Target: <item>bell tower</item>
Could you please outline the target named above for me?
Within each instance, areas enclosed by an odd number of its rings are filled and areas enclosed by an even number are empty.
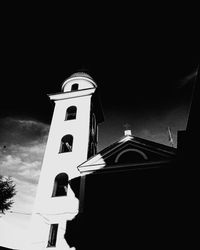
[[[96,153],[97,149],[98,131],[98,124],[103,121],[103,115],[98,98],[97,90],[97,86],[91,76],[83,72],[79,72],[72,75],[63,82],[61,92],[49,95],[50,100],[54,102],[55,106],[44,156],[40,176],[32,219],[30,229],[31,233],[30,238],[30,245],[29,249],[39,250],[51,248],[58,250],[65,249],[70,249],[64,237],[67,221],[71,220],[76,216],[79,211],[79,200],[75,195],[70,186],[70,180],[79,176],[81,176],[77,168],[83,162]]]

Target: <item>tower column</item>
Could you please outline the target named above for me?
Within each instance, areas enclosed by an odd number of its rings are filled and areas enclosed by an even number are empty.
[[[82,163],[88,159],[89,153],[93,140],[94,136],[91,136],[91,126],[92,116],[98,117],[94,110],[95,102],[95,98],[93,98],[97,85],[90,76],[84,73],[75,73],[62,84],[62,92],[49,95],[50,100],[54,102],[55,105],[47,143],[42,165],[32,219],[30,230],[31,241],[29,249],[40,250],[52,247],[57,250],[70,249],[64,237],[67,221],[71,220],[79,213],[79,199],[71,188],[70,183],[72,179],[81,177],[77,167]]]

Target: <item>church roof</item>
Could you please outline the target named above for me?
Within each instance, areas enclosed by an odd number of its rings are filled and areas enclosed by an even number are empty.
[[[130,135],[126,135],[102,150],[97,154],[89,159],[78,167],[78,169],[81,173],[86,172],[92,172],[97,170],[101,170],[107,168],[111,166],[117,167],[118,165],[139,166],[145,165],[159,164],[162,162],[166,162],[175,158],[176,153],[176,149],[162,144],[151,141],[141,138]],[[123,154],[129,152],[132,154],[131,161],[122,161],[118,161]],[[141,159],[138,160],[137,154],[141,156]],[[130,154],[129,156],[129,160],[130,160]],[[134,159],[135,155],[137,157]]]

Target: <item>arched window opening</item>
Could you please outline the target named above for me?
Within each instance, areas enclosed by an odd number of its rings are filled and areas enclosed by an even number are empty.
[[[148,159],[148,158],[145,153],[137,149],[127,149],[119,153],[115,159],[115,163],[137,163],[142,162]]]
[[[75,91],[78,90],[79,84],[75,83],[76,84],[72,84],[71,89],[71,91]]]
[[[65,120],[71,120],[76,119],[76,116],[77,110],[76,106],[70,106],[66,111],[66,115]]]
[[[68,175],[65,173],[61,173],[57,175],[55,179],[54,184],[53,190],[52,197],[62,196],[66,196],[67,195],[68,183]]]
[[[61,153],[70,152],[72,151],[73,141],[73,136],[69,134],[67,135],[66,135],[61,139],[60,152]]]
[[[49,237],[47,247],[55,247],[56,245],[57,236],[58,228],[58,224],[51,224],[50,226]]]

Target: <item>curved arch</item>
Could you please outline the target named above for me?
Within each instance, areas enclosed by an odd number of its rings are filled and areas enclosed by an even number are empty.
[[[52,197],[62,196],[66,196],[67,195],[67,191],[69,179],[67,174],[65,173],[61,173],[59,174],[55,177],[53,190]]]
[[[136,149],[126,149],[124,150],[117,155],[115,159],[115,163],[118,163],[120,157],[124,154],[128,152],[132,152],[130,151],[138,153],[138,155],[142,156],[144,160],[147,160],[148,158],[146,154],[140,150]]]
[[[67,108],[66,113],[65,120],[71,120],[76,119],[77,107],[75,106],[71,106]]]
[[[61,140],[60,149],[59,153],[71,152],[72,151],[73,143],[73,136],[70,134],[66,134],[68,135],[63,136]]]

